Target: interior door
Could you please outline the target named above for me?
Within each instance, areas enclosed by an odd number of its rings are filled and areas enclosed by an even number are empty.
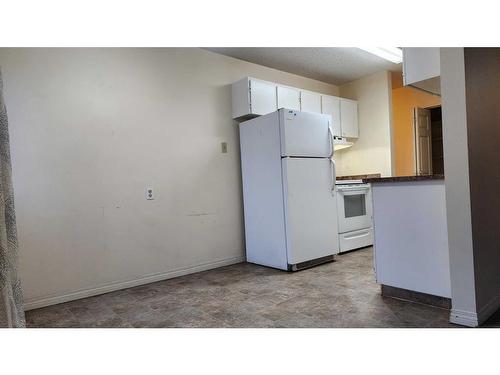
[[[268,82],[256,80],[251,79],[250,84],[250,95],[251,113],[258,115],[264,115],[273,112],[277,110],[276,89],[276,85]]]
[[[419,175],[427,175],[432,174],[432,148],[431,117],[430,110],[421,108],[414,108],[414,123],[415,145],[415,150],[416,172]]]
[[[331,115],[332,119],[332,129],[333,135],[341,137],[342,135],[341,130],[340,107],[340,98],[332,96],[328,96],[322,95],[322,113]]]
[[[287,246],[287,256],[289,264],[294,264],[338,253],[339,249],[337,219],[336,193],[334,189],[335,175],[333,165],[329,159],[311,158],[283,158],[282,160]]]
[[[277,101],[278,109],[285,108],[300,111],[300,91],[296,89],[288,87],[277,86]]]

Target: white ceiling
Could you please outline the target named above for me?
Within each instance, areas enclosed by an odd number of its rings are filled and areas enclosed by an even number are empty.
[[[295,47],[291,48],[285,47],[276,48],[262,47],[234,48],[218,47],[216,48],[206,48],[207,50],[291,73],[329,83],[339,85],[355,80],[382,70],[401,71],[401,64],[395,64],[357,48],[345,47],[327,47],[309,48]]]

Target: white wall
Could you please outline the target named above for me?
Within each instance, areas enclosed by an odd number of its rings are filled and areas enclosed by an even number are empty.
[[[336,154],[337,170],[338,176],[379,173],[383,176],[391,176],[393,167],[391,147],[391,124],[392,120],[391,93],[391,72],[383,71],[349,83],[340,87],[340,96],[358,100],[359,130],[359,138],[352,147],[340,150]]]
[[[241,183],[237,127],[231,119],[231,101],[229,84],[247,75],[337,96],[337,87],[198,49],[43,49],[0,49],[0,60],[5,82],[5,96],[10,123],[13,172],[21,258],[21,274],[27,308],[36,307],[243,260],[244,242]],[[156,200],[145,201],[145,190],[149,185],[155,189]],[[228,142],[228,154],[220,153],[222,140]]]
[[[463,48],[441,48],[441,82],[444,162],[448,235],[452,300],[451,322],[468,325],[477,325],[476,305],[471,217],[471,209],[469,179],[469,167],[467,135],[467,126],[464,61]]]

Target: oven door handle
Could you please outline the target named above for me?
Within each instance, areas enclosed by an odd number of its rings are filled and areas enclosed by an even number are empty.
[[[340,185],[341,186],[337,186],[337,190],[340,192],[346,191],[351,192],[357,191],[358,192],[364,192],[370,190],[370,188],[369,186],[353,187],[344,187]]]

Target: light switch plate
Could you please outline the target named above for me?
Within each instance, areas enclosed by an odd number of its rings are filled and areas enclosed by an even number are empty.
[[[147,189],[146,187],[146,200],[154,200],[154,191],[152,187],[148,187]]]
[[[227,142],[222,142],[221,145],[221,152],[223,153],[227,153],[228,151],[227,146]]]

